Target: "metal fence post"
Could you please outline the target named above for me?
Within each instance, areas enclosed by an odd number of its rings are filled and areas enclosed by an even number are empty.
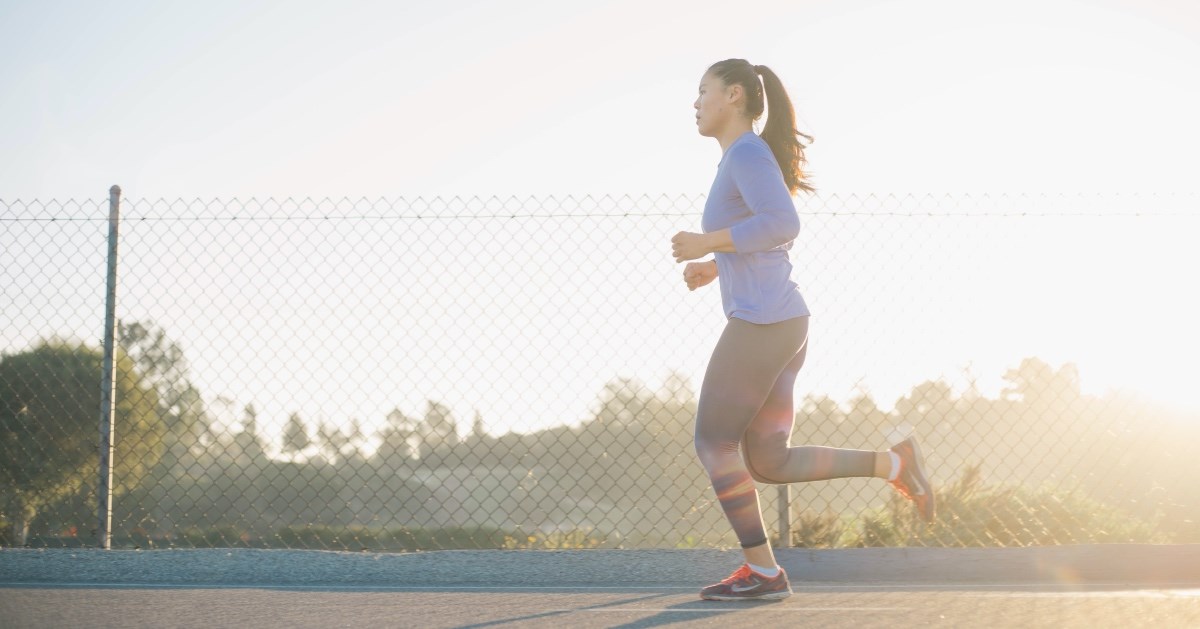
[[[790,487],[787,483],[778,485],[779,533],[779,548],[787,548],[791,546],[790,535],[791,531],[790,512]]]
[[[114,444],[115,378],[115,314],[117,282],[120,187],[115,185],[110,188],[108,251],[106,303],[101,392],[100,429],[100,475],[98,492],[99,544],[102,549],[111,549],[111,523],[112,509],[111,500]]]

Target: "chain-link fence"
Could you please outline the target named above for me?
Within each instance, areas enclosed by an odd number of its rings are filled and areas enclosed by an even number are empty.
[[[114,547],[245,546],[390,550],[450,548],[669,547],[736,545],[691,445],[697,385],[724,320],[715,286],[689,293],[669,252],[671,234],[697,230],[703,196],[535,199],[122,201],[120,225],[112,539]],[[778,543],[811,546],[908,545],[1012,545],[1117,541],[1200,542],[1199,418],[1190,358],[1200,351],[1195,330],[1196,198],[999,196],[838,196],[800,199],[803,230],[793,249],[796,279],[814,312],[809,359],[798,383],[794,442],[878,450],[915,429],[940,492],[940,519],[925,528],[881,480],[847,479],[793,486],[788,493],[762,487],[764,515]],[[59,546],[97,543],[98,454],[109,207],[106,202],[9,202],[0,202],[0,351],[0,517],[5,545]]]

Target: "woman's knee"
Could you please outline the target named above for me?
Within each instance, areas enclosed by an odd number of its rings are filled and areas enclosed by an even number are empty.
[[[697,433],[694,439],[693,444],[697,457],[706,470],[711,471],[715,463],[717,449],[710,439],[708,439]]]
[[[739,442],[713,438],[697,434],[694,440],[694,447],[698,458],[710,476],[719,473],[731,465],[737,466],[739,459]]]
[[[777,480],[785,476],[784,470],[787,453],[786,445],[781,448],[770,440],[758,440],[748,439],[743,454],[743,459],[748,470],[755,481],[770,484],[779,484],[784,481]]]

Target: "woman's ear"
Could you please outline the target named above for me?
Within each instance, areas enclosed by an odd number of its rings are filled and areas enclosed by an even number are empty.
[[[742,86],[738,83],[734,83],[727,88],[726,96],[729,103],[735,103],[742,99],[744,95]]]

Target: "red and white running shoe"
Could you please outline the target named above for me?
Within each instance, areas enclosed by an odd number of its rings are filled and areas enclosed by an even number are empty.
[[[703,588],[700,593],[701,599],[723,601],[768,600],[777,600],[787,598],[793,594],[785,572],[780,566],[779,574],[774,577],[768,577],[754,571],[747,564],[743,564],[737,571],[723,581]]]
[[[897,491],[910,500],[914,502],[920,516],[926,523],[932,522],[935,515],[935,498],[933,488],[923,470],[923,461],[919,447],[914,436],[909,438],[889,449],[898,456],[900,461],[900,468],[897,477],[889,482]]]

